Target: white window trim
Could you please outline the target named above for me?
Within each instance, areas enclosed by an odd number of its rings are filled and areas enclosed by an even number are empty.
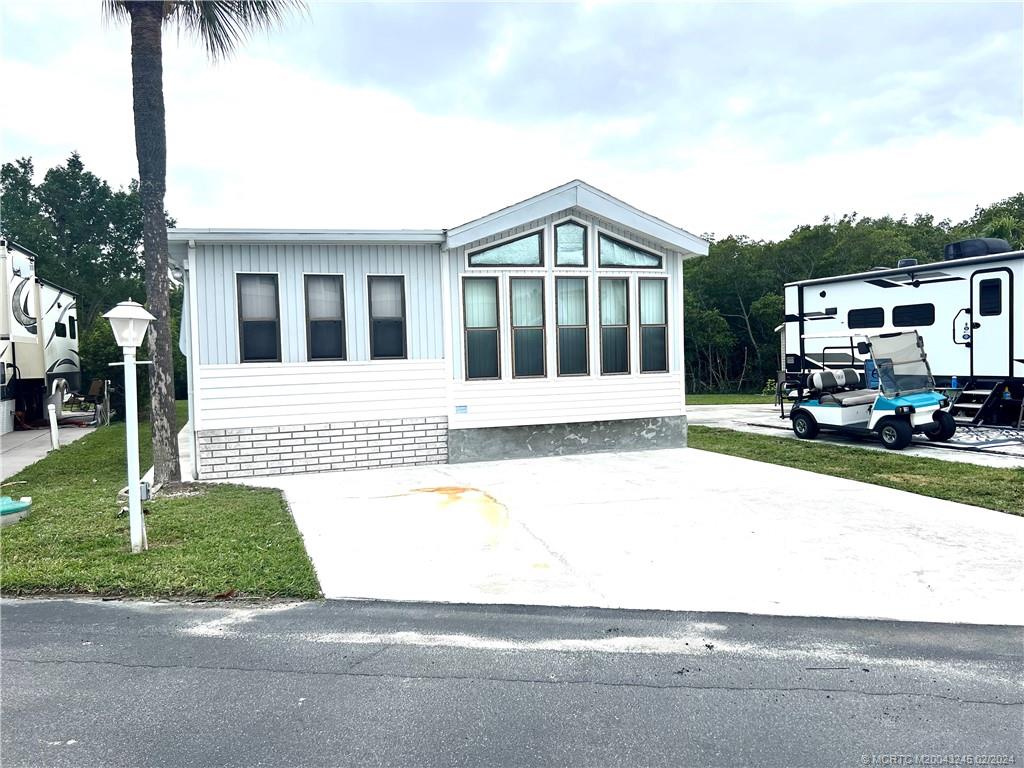
[[[472,248],[464,248],[464,267],[465,271],[510,270],[545,270],[549,265],[548,255],[551,245],[547,233],[548,225],[543,225],[534,228],[498,239]],[[470,264],[470,257],[475,254],[496,248],[509,242],[529,237],[541,233],[541,265],[483,265],[475,266]]]
[[[253,270],[244,269],[233,271],[233,307],[235,331],[234,335],[236,356],[239,365],[261,365],[266,366],[281,365],[286,363],[285,342],[282,307],[282,285],[281,272],[277,270]],[[277,288],[276,292],[277,304],[279,361],[259,361],[247,362],[243,361],[241,339],[242,335],[241,322],[241,311],[239,301],[239,284],[238,277],[248,275],[274,275],[277,280]]]
[[[314,364],[331,364],[346,363],[351,361],[351,346],[348,341],[350,326],[348,293],[349,293],[348,276],[343,272],[327,272],[321,271],[311,272],[301,271],[302,315],[304,362]],[[306,276],[341,277],[342,294],[343,343],[345,354],[344,359],[314,360],[309,359],[309,328],[308,299],[306,288]]]

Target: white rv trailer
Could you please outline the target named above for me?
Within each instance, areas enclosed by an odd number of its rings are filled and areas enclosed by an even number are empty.
[[[1024,251],[1013,251],[1004,240],[976,239],[947,245],[943,261],[920,265],[908,259],[895,268],[795,282],[785,285],[785,320],[782,343],[785,378],[792,380],[823,369],[863,368],[864,359],[849,339],[859,333],[881,334],[916,330],[924,340],[930,366],[939,386],[950,387],[955,377],[958,390],[951,410],[960,423],[1020,425],[1024,383]]]
[[[35,275],[36,254],[8,240],[0,239],[0,260],[3,278],[0,289],[0,435],[14,429],[15,412],[23,413],[29,422],[44,418],[47,399],[56,392],[78,391],[80,384],[80,366],[78,350],[78,326],[75,294]]]

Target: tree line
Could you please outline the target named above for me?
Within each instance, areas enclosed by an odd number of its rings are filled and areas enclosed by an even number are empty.
[[[921,213],[911,218],[861,217],[854,213],[797,228],[781,241],[757,240],[745,236],[707,237],[711,242],[709,255],[684,262],[686,387],[689,392],[760,392],[776,378],[779,367],[779,338],[774,329],[784,321],[783,285],[790,282],[865,271],[878,266],[893,267],[903,258],[916,258],[920,264],[941,260],[945,243],[976,236],[1003,238],[1017,248],[1024,248],[1024,191],[985,207],[977,207],[972,217],[958,223]]]

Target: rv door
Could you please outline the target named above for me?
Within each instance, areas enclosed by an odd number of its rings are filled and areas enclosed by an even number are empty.
[[[1012,304],[1012,273],[1005,267],[986,270],[979,270],[973,273],[971,279],[971,317],[972,325],[971,348],[971,372],[973,376],[998,377],[1011,375]]]

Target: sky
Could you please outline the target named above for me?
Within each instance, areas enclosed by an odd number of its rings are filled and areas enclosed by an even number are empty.
[[[449,228],[577,178],[694,233],[778,239],[797,226],[852,212],[865,216],[929,213],[959,222],[983,205],[1024,190],[1024,2],[865,3],[849,2],[613,4],[344,4],[310,1],[308,9],[271,34],[259,34],[227,61],[212,64],[195,41],[170,29],[165,33],[165,88],[168,140],[168,210],[183,227]],[[1,0],[0,5],[0,76],[8,116],[0,127],[0,160],[31,156],[39,175],[77,150],[88,168],[118,187],[137,175],[131,105],[130,43],[127,27],[102,20],[98,2],[83,0]]]

